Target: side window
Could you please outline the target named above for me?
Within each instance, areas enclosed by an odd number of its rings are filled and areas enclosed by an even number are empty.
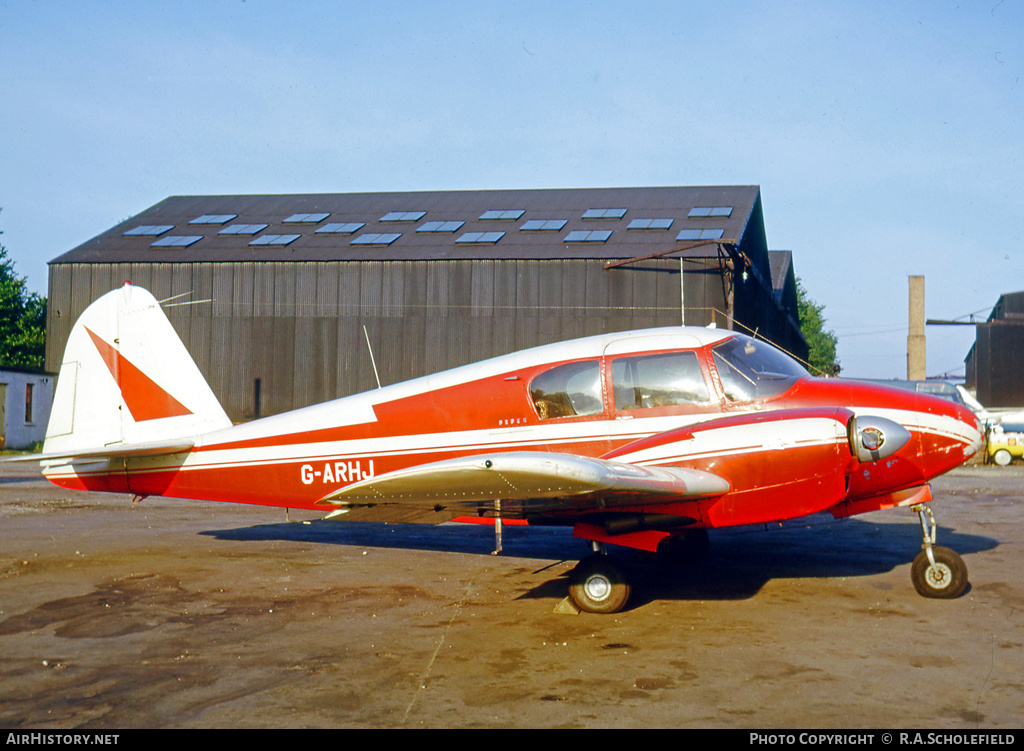
[[[666,354],[619,358],[612,363],[613,386],[616,410],[624,410],[709,402],[710,394],[695,352],[675,352]]]
[[[600,378],[600,364],[596,361],[587,361],[558,366],[536,376],[530,384],[530,395],[540,419],[599,414],[603,411],[603,405]]]

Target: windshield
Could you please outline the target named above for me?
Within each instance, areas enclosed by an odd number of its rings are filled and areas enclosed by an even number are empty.
[[[807,371],[794,360],[766,342],[755,340],[743,335],[737,335],[712,348],[717,370],[727,397],[733,401],[743,401],[777,395],[787,390],[799,379],[808,375]]]

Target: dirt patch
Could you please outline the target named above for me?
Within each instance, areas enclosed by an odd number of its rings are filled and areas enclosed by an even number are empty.
[[[612,616],[555,614],[571,566],[588,551],[565,530],[505,528],[504,553],[495,557],[490,529],[464,526],[396,526],[295,521],[279,510],[152,498],[134,507],[127,497],[67,493],[25,473],[0,472],[0,515],[5,519],[0,568],[0,725],[10,728],[255,727],[687,727],[1018,728],[1024,699],[1024,593],[1018,572],[1024,569],[1024,472],[1019,468],[975,467],[941,478],[935,485],[940,544],[959,550],[969,566],[971,587],[955,601],[926,600],[915,594],[908,573],[921,542],[917,517],[905,510],[877,513],[839,523],[808,523],[715,533],[709,558],[687,570],[659,570],[641,556],[623,555],[638,580],[628,610]]]

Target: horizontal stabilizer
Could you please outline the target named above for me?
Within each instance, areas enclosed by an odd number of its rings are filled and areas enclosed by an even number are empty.
[[[10,459],[7,461],[26,462],[57,462],[63,460],[79,459],[90,460],[161,456],[187,452],[195,446],[195,441],[191,439],[180,439],[170,441],[133,444],[117,444],[85,450],[76,450],[65,452],[55,452],[25,455]]]
[[[599,498],[605,506],[640,502],[649,503],[719,496],[729,491],[729,484],[724,479],[704,471],[672,467],[644,467],[599,459],[544,452],[516,452],[471,456],[437,462],[388,473],[344,487],[323,498],[319,504],[345,506],[377,503],[406,504],[464,505],[496,501],[516,501],[518,506],[533,510],[556,509],[570,503]]]

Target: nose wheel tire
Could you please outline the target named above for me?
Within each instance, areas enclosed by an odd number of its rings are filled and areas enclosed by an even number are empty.
[[[616,613],[624,607],[630,596],[631,588],[625,575],[619,567],[607,555],[597,554],[584,559],[574,568],[570,575],[569,596],[574,605],[582,611],[603,614]]]
[[[966,589],[968,582],[968,574],[966,565],[960,556],[950,549],[934,545],[931,549],[934,560],[933,564],[925,550],[919,553],[912,564],[911,573],[912,581],[917,592],[924,597],[943,599],[952,599],[960,596]]]

